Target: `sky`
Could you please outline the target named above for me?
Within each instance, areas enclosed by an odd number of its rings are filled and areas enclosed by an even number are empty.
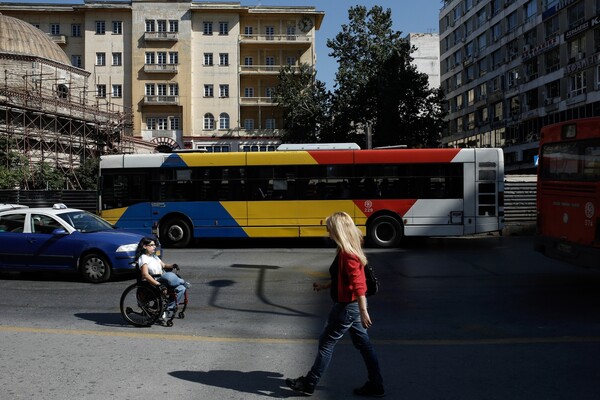
[[[317,79],[324,82],[329,90],[333,90],[335,75],[337,68],[337,61],[328,56],[329,50],[326,45],[327,39],[334,38],[341,30],[341,25],[348,23],[348,9],[359,4],[369,9],[376,5],[392,11],[393,30],[402,32],[402,37],[412,33],[438,33],[438,20],[439,12],[442,6],[442,0],[412,0],[416,3],[409,0],[348,1],[344,0],[238,0],[242,6],[314,6],[317,11],[323,11],[325,15],[320,30],[316,31],[317,73]],[[83,0],[19,0],[24,3],[63,3],[72,4],[83,3]]]

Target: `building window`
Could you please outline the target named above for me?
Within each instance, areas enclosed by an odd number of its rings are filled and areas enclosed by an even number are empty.
[[[229,64],[229,60],[228,53],[220,53],[219,56],[219,65],[224,66],[228,66]]]
[[[167,94],[167,84],[158,84],[156,85],[157,89],[157,95],[160,96],[166,96]]]
[[[552,36],[553,36],[559,32],[559,17],[560,16],[556,15],[544,22],[545,35],[547,39]]]
[[[158,130],[167,130],[168,128],[168,118],[162,117],[157,119],[157,126]]]
[[[156,130],[156,118],[147,118],[146,121],[146,126],[148,130]]]
[[[265,59],[265,65],[267,66],[267,70],[270,71],[272,71],[275,64],[275,57],[271,56],[267,56]]]
[[[178,84],[176,83],[172,84],[169,84],[169,95],[172,96],[177,96],[179,95]]]
[[[81,24],[72,24],[71,27],[71,36],[74,37],[81,37]]]
[[[98,84],[100,85],[96,85],[96,97],[101,98],[105,98],[106,96],[106,85],[102,84]]]
[[[152,52],[146,52],[145,55],[145,64],[154,64],[155,62],[155,54]]]
[[[82,68],[82,56],[80,55],[72,55],[71,58],[71,62],[74,67]]]
[[[228,35],[228,22],[219,22],[219,35]]]
[[[516,11],[512,13],[506,18],[507,33],[508,32],[512,32],[517,27],[518,23],[517,17],[517,13]]]
[[[178,32],[178,20],[169,20],[169,32]]]
[[[203,34],[206,35],[212,35],[213,33],[213,23],[211,22],[204,22],[203,25]]]
[[[275,29],[274,26],[266,26],[265,29],[266,40],[274,40]]]
[[[253,58],[251,57],[244,57],[244,65],[247,66],[252,66],[253,64]]]
[[[113,84],[112,87],[112,97],[119,98],[123,97],[122,96],[122,85],[118,84]]]
[[[586,76],[585,71],[581,71],[574,74],[569,77],[569,96],[572,97],[582,94],[586,92]]]
[[[254,88],[252,87],[246,87],[244,90],[244,97],[248,97],[249,98],[254,97]]]
[[[582,35],[568,42],[568,49],[569,63],[572,63],[585,57],[585,35]]]
[[[532,19],[536,16],[537,12],[537,0],[531,0],[526,3],[524,7],[525,15],[525,22],[526,22]]]
[[[546,99],[549,100],[556,98],[560,98],[560,80],[556,80],[554,81],[549,83],[545,85]],[[550,103],[547,100],[546,103]]]
[[[247,36],[252,36],[253,34],[253,27],[251,26],[248,26],[244,27],[244,35]]]
[[[229,97],[229,85],[227,84],[223,84],[219,85],[219,96],[223,98],[225,98]]]
[[[167,21],[165,20],[157,20],[157,32],[161,32],[162,33],[167,32]]]
[[[296,40],[296,26],[294,25],[290,25],[292,26],[287,26],[286,30],[287,40]]]
[[[266,129],[276,129],[275,119],[269,118],[267,118],[266,121]]]
[[[106,27],[105,26],[105,21],[97,21],[95,22],[96,28],[96,34],[103,35],[105,34]]]
[[[459,110],[463,108],[463,96],[464,95],[460,94],[455,98],[456,108],[456,110]]]
[[[176,65],[179,64],[178,59],[178,52],[169,52],[169,60],[170,64]]]
[[[214,130],[215,126],[214,116],[210,113],[206,113],[204,116],[204,129],[207,130]]]
[[[568,9],[567,13],[568,19],[568,25],[569,29],[573,28],[583,23],[585,18],[585,2],[579,2]]]
[[[244,129],[247,130],[253,130],[254,128],[254,119],[245,119],[244,122]]]
[[[204,86],[204,97],[213,97],[214,95],[214,88],[212,84],[207,84],[205,85]]]
[[[60,35],[60,24],[52,24],[51,23],[50,28],[51,35]]]
[[[112,32],[114,35],[122,35],[122,21],[113,21],[112,23],[113,27]]]
[[[296,57],[286,57],[286,64],[290,66],[292,66],[296,65]]]
[[[104,52],[99,52],[97,53],[96,54],[96,66],[105,66],[106,64],[106,56]]]
[[[153,84],[145,84],[145,95],[148,96],[154,96],[155,94],[155,85]]]
[[[503,110],[502,101],[501,101],[494,104],[494,120],[499,121],[503,119],[504,118],[503,114]]]
[[[213,54],[211,53],[204,53],[204,65],[207,66],[212,66],[213,64]]]
[[[270,98],[272,98],[274,96],[275,92],[275,87],[266,87],[265,90],[265,97]]]
[[[178,117],[172,117],[170,120],[171,129],[173,130],[177,130],[181,129],[180,118]]]
[[[145,23],[145,32],[155,32],[155,21],[153,20],[146,20]]]
[[[161,64],[162,65],[167,64],[167,53],[165,52],[158,52],[156,53],[157,57],[157,64]]]
[[[228,114],[226,113],[221,113],[219,117],[219,129],[229,129],[230,127],[230,119]]]
[[[546,67],[546,73],[549,73],[558,70],[560,67],[560,57],[559,48],[556,48],[549,51],[544,55]]]
[[[115,66],[121,66],[122,64],[122,53],[118,52],[114,52],[116,53],[112,53],[112,65]]]

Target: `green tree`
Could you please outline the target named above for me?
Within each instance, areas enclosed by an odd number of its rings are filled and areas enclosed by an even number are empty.
[[[327,130],[329,122],[330,94],[326,89],[324,83],[316,79],[316,71],[310,66],[302,63],[297,71],[291,66],[287,66],[282,69],[279,76],[279,83],[275,90],[274,99],[282,111],[285,131],[281,138],[284,143],[310,143],[320,141],[321,132]]]
[[[349,23],[342,26],[342,31],[333,39],[327,40],[327,46],[332,50],[330,55],[338,60],[339,68],[336,75],[331,114],[334,122],[330,130],[324,133],[323,138],[329,141],[355,141],[365,147],[366,130],[369,125],[372,129],[373,146],[405,145],[412,147],[436,147],[439,143],[444,114],[442,104],[443,96],[439,89],[429,89],[427,75],[417,71],[410,53],[414,50],[407,41],[401,37],[401,32],[392,30],[391,10],[376,6],[369,10],[362,6],[354,6],[348,10]]]
[[[84,190],[95,190],[97,187],[97,182],[99,171],[99,157],[88,157],[75,171],[75,175],[80,186]]]
[[[63,188],[65,184],[65,178],[64,174],[54,167],[46,163],[40,163],[34,171],[29,186],[30,189],[37,190],[59,190]]]

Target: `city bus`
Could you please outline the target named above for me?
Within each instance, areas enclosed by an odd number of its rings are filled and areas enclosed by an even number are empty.
[[[232,152],[228,153],[184,152],[101,156],[100,165],[99,196],[100,215],[116,226],[146,234],[156,233],[164,247],[186,247],[192,240],[206,238],[237,238],[328,237],[324,219],[335,211],[345,211],[351,216],[370,244],[379,247],[396,247],[404,236],[457,236],[502,230],[504,221],[503,192],[504,163],[502,150],[490,148],[474,149],[432,149],[330,150],[326,149],[261,152]]]
[[[537,232],[535,240],[535,249],[551,257],[560,258],[569,262],[586,266],[600,266],[600,118],[583,118],[546,126],[541,129],[538,163],[537,198]]]

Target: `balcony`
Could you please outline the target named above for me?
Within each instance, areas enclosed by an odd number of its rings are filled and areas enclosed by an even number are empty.
[[[144,72],[149,73],[177,73],[178,71],[178,64],[145,64],[144,67]]]
[[[271,97],[241,97],[240,100],[240,105],[243,106],[272,106],[276,105]]]
[[[144,40],[147,41],[163,41],[174,42],[178,41],[178,32],[145,32],[144,35]]]
[[[307,44],[312,43],[313,37],[308,35],[304,35],[274,34],[270,35],[266,34],[253,34],[251,35],[240,35],[240,43],[245,44],[253,44],[251,43],[262,44],[275,43],[279,44],[283,43],[287,44],[298,43],[303,44]]]
[[[238,68],[240,68],[240,74],[260,74],[271,75],[269,74],[278,75],[281,69],[288,65],[242,65]],[[293,66],[292,68],[294,72],[299,72],[300,68],[297,66]]]
[[[49,34],[50,39],[55,43],[59,44],[60,45],[65,45],[67,44],[67,40],[66,35],[55,35]]]
[[[151,95],[146,95],[148,96],[144,96],[144,104],[147,105],[179,105],[179,96],[171,96]]]

